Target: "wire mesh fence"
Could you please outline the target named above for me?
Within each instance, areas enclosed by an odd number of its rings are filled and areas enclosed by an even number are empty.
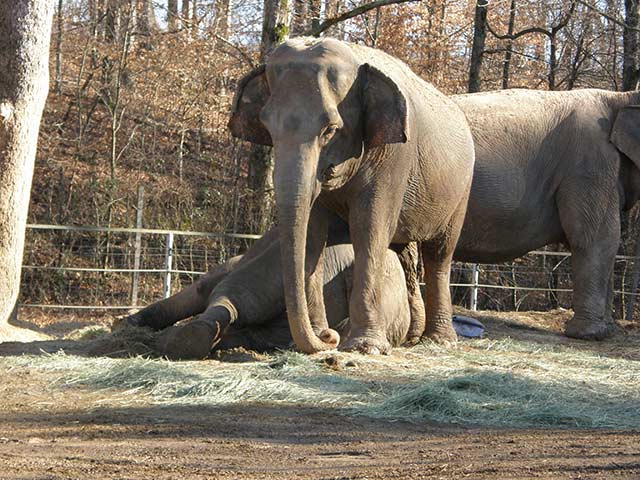
[[[20,304],[25,307],[92,310],[127,309],[145,305],[176,292],[216,265],[244,251],[257,239],[258,235],[214,233],[148,229],[114,229],[94,227],[74,227],[54,225],[29,225],[27,232],[27,246],[24,257]],[[506,311],[517,310],[546,310],[560,307],[571,308],[571,285],[570,252],[541,250],[533,252],[512,262],[500,264],[482,264],[454,263],[451,279],[453,302],[473,309]],[[614,268],[614,313],[618,319],[634,315],[637,293],[637,278],[634,274],[640,263],[636,257],[618,256]]]

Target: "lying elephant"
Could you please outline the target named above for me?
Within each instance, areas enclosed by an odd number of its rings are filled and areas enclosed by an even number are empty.
[[[464,218],[472,177],[474,158],[473,140],[463,113],[455,103],[413,73],[406,64],[378,50],[325,38],[295,38],[282,43],[270,55],[266,64],[253,70],[239,84],[229,124],[233,136],[256,143],[274,146],[274,182],[280,232],[286,303],[292,335],[298,348],[310,353],[334,347],[340,338],[327,325],[323,308],[320,267],[326,236],[324,208],[348,221],[355,254],[352,295],[350,301],[351,334],[341,345],[348,350],[385,353],[391,348],[384,333],[382,309],[381,259],[390,243],[421,241],[425,269],[427,324],[423,336],[444,343],[457,339],[451,324],[452,311],[449,284],[450,264]]]
[[[484,263],[507,261],[550,243],[564,242],[571,249],[574,291],[573,302],[575,315],[566,325],[566,335],[577,338],[603,339],[615,329],[611,317],[612,270],[620,239],[620,212],[631,208],[640,196],[640,92],[619,93],[597,90],[550,92],[523,90],[501,91],[453,96],[454,100],[464,112],[469,122],[475,142],[476,162],[468,209],[454,258],[461,261]]]
[[[240,346],[256,350],[266,350],[288,347],[292,342],[286,315],[280,260],[280,247],[276,232],[270,231],[257,242],[244,256],[236,257],[215,269],[187,288],[167,299],[158,302],[123,320],[127,325],[146,326],[159,330],[167,328],[159,341],[159,350],[171,358],[205,358],[212,349],[222,349]],[[352,287],[353,249],[345,229],[330,229],[329,242],[323,260],[325,306],[329,325],[341,334],[348,336],[351,325],[348,319],[349,295]],[[409,337],[419,337],[424,324],[424,315],[416,320],[410,333],[411,312],[405,276],[398,256],[393,250],[387,250],[382,261],[381,317],[387,341],[394,346],[400,345]],[[174,323],[197,314],[194,319],[173,327]]]

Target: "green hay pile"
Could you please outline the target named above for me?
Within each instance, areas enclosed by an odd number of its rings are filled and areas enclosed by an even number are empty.
[[[158,359],[85,358],[61,354],[7,358],[0,360],[0,365],[35,370],[53,375],[57,380],[52,388],[80,387],[99,392],[104,398],[99,402],[126,405],[152,402],[165,405],[188,404],[217,405],[263,403],[332,408],[345,414],[395,420],[400,419],[489,426],[575,428],[640,428],[640,362],[622,358],[611,358],[566,346],[543,346],[508,339],[467,341],[452,349],[443,349],[433,345],[397,351],[390,357],[368,357],[352,354],[329,354],[310,356],[284,352],[266,356],[266,360],[246,363],[204,362],[170,362]]]

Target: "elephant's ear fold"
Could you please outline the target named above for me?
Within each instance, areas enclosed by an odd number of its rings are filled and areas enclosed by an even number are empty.
[[[266,79],[265,70],[265,65],[258,67],[242,78],[239,83],[237,89],[232,105],[231,116],[228,126],[233,136],[258,144],[272,146],[272,141],[271,136],[260,120],[260,112],[269,98],[270,93]]]
[[[392,143],[406,143],[409,137],[407,103],[406,98],[395,82],[378,69],[368,64],[364,64],[361,68],[362,82],[362,95],[364,106],[364,142],[367,147],[376,147]]]
[[[640,169],[640,106],[628,106],[620,110],[615,120],[610,138],[612,143],[624,154]]]

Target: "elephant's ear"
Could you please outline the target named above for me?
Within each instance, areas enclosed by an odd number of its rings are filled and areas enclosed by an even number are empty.
[[[627,106],[620,110],[615,120],[610,138],[612,143],[633,162],[638,169],[640,169],[640,106]]]
[[[260,112],[269,98],[270,93],[266,79],[265,70],[265,65],[258,67],[242,78],[239,83],[237,89],[232,105],[231,116],[228,126],[233,136],[258,144],[272,146],[272,141],[270,134],[260,120]]]
[[[378,69],[368,64],[361,66],[363,79],[363,90],[362,95],[364,106],[364,139],[366,147],[376,147],[392,143],[406,143],[409,137],[407,103],[406,98],[395,82]]]

